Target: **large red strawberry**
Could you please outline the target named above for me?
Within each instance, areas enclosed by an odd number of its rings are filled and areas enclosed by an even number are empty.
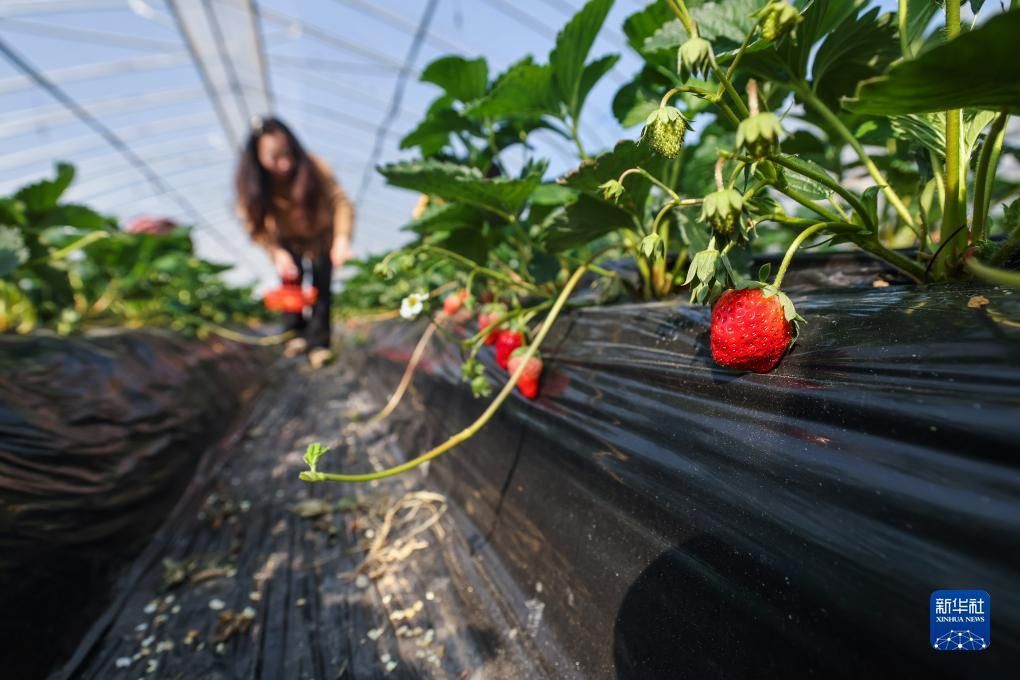
[[[539,391],[539,383],[543,367],[542,359],[537,354],[527,361],[523,372],[516,385],[517,389],[528,399],[535,399]],[[527,349],[526,347],[520,347],[511,354],[508,363],[508,369],[511,374],[515,373],[520,366]]]
[[[506,330],[499,332],[495,344],[495,357],[498,365],[504,369],[508,369],[508,362],[512,353],[523,344],[523,336],[519,331],[513,330]]]
[[[460,309],[468,297],[468,292],[465,288],[461,290],[451,294],[446,297],[443,302],[444,313],[448,316],[452,316]]]
[[[790,346],[793,335],[792,321],[796,315],[789,300],[779,291],[766,296],[766,288],[727,289],[712,308],[710,339],[713,358],[719,365],[740,370],[767,373],[777,365]]]
[[[479,332],[483,331],[498,319],[502,318],[506,314],[507,310],[506,306],[500,303],[490,303],[482,308],[478,316],[478,320]],[[495,329],[485,337],[485,344],[490,345],[495,344],[499,334],[499,330]]]

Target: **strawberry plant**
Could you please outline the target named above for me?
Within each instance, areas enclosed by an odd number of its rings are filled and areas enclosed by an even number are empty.
[[[65,335],[93,326],[164,326],[189,334],[204,333],[223,324],[243,324],[266,317],[249,288],[234,288],[223,281],[222,274],[230,268],[196,258],[188,229],[178,229],[159,236],[122,232],[115,221],[85,206],[61,202],[61,197],[74,178],[74,167],[59,163],[55,178],[34,183],[0,200],[0,332],[27,333],[39,326],[50,327]]]
[[[614,97],[612,111],[624,128],[641,128],[609,149],[587,149],[579,133],[586,96],[617,60],[616,55],[588,58],[612,2],[591,0],[564,27],[545,61],[528,55],[491,80],[485,60],[446,56],[425,67],[422,78],[442,90],[419,126],[402,141],[421,158],[379,168],[389,184],[426,194],[428,207],[407,226],[415,241],[362,266],[382,275],[383,284],[364,275],[345,294],[372,298],[367,306],[395,306],[394,294],[434,290],[441,282],[469,291],[469,309],[478,316],[478,332],[462,327],[463,377],[477,397],[492,393],[483,360],[486,342],[493,345],[512,376],[478,421],[454,438],[406,465],[373,475],[310,475],[305,479],[356,481],[397,473],[447,450],[477,431],[516,385],[534,399],[541,365],[534,360],[549,325],[566,305],[671,298],[681,291],[690,304],[712,306],[710,346],[718,365],[740,371],[770,372],[790,349],[802,319],[781,285],[800,249],[861,250],[916,284],[936,284],[974,279],[1020,287],[1015,265],[1020,247],[1020,189],[1015,178],[999,171],[1002,159],[1018,155],[1008,125],[1020,108],[1020,63],[1009,54],[1020,27],[1018,1],[997,10],[972,1],[970,11],[980,19],[964,25],[960,0],[902,0],[892,14],[864,0],[730,0],[719,2],[656,0],[626,19],[622,30],[642,66]],[[577,148],[577,167],[560,177],[548,178],[546,160],[533,155],[529,140],[534,134],[557,135]],[[754,255],[784,253],[774,272],[768,265],[751,274]],[[521,144],[526,160],[512,166],[505,150]],[[567,301],[583,275],[586,294]]]

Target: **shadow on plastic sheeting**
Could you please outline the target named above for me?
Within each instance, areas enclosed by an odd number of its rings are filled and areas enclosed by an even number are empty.
[[[995,650],[995,621],[990,649],[976,653],[935,652],[928,647],[928,599],[921,585],[906,599],[916,605],[910,612],[897,611],[897,603],[878,597],[870,604],[877,618],[889,617],[891,632],[887,634],[878,626],[842,618],[832,601],[792,586],[788,577],[706,534],[661,553],[637,578],[626,593],[614,624],[613,651],[617,679],[623,680],[667,680],[717,678],[856,678],[874,676],[944,678],[974,677],[1009,678],[1008,667],[1015,662],[1005,644]],[[906,619],[912,635],[896,634]],[[850,596],[866,597],[866,593],[854,593]]]

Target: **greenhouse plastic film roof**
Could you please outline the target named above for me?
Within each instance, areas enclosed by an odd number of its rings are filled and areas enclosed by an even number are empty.
[[[269,283],[274,276],[269,261],[248,239],[233,211],[232,178],[236,155],[253,119],[271,112],[290,123],[309,150],[327,159],[357,206],[355,254],[378,252],[407,240],[400,230],[417,199],[413,193],[386,187],[374,171],[375,165],[411,156],[398,145],[439,91],[418,78],[422,66],[445,53],[485,56],[491,72],[499,72],[526,52],[543,54],[552,47],[557,30],[584,2],[580,0],[382,0],[3,0],[0,9],[0,194],[52,173],[55,161],[74,163],[78,174],[67,196],[125,221],[140,215],[167,216],[194,227],[201,256],[235,265],[234,280]],[[629,0],[617,2],[592,53],[621,53],[623,58],[592,94],[581,136],[595,147],[605,147],[622,134],[609,106],[614,93],[638,67],[619,28],[624,18],[645,3]],[[537,133],[529,141],[552,160],[550,174],[570,168],[572,152],[561,139]]]

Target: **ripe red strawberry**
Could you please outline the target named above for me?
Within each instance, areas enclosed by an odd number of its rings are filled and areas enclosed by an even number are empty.
[[[713,358],[721,366],[759,373],[768,373],[777,365],[790,346],[793,335],[793,327],[784,310],[784,295],[780,292],[766,297],[762,288],[727,289],[712,308],[710,339]]]
[[[264,297],[264,304],[269,311],[297,313],[302,311],[306,305],[306,299],[300,287],[296,285],[284,285],[266,293]]]
[[[478,316],[479,331],[483,331],[495,321],[505,315],[507,310],[506,306],[500,303],[491,303],[483,307]],[[495,344],[500,332],[497,328],[485,337],[485,344],[490,345]]]
[[[443,304],[444,311],[447,316],[452,316],[460,309],[468,297],[468,291],[464,289],[449,295],[444,299]]]
[[[501,368],[508,369],[508,362],[512,353],[523,344],[523,336],[519,331],[513,330],[505,330],[498,333],[495,345],[495,355],[497,363]]]
[[[528,399],[535,399],[539,391],[539,383],[543,367],[541,358],[537,354],[528,361],[522,374],[516,385],[517,389]],[[508,370],[512,374],[518,369],[527,350],[527,347],[520,347],[511,354],[508,363]]]
[[[303,290],[302,294],[305,305],[310,306],[314,305],[318,298],[318,289],[315,287],[308,287]]]

